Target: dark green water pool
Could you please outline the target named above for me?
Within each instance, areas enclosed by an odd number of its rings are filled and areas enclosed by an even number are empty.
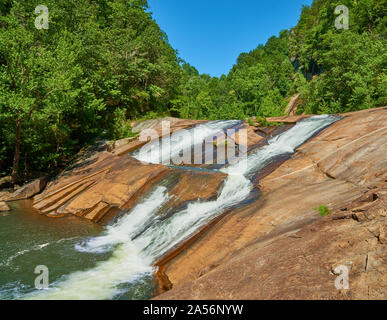
[[[75,245],[84,239],[98,235],[102,232],[102,228],[90,222],[73,217],[54,219],[42,216],[33,210],[31,201],[26,200],[9,203],[12,211],[0,213],[0,299],[18,299],[35,290],[35,280],[38,275],[34,273],[36,266],[42,265],[47,266],[49,273],[49,283],[54,283],[63,279],[68,275],[76,271],[86,270],[93,267],[100,261],[107,260],[112,253],[103,253],[99,254],[86,252],[80,252],[74,249]]]
[[[31,291],[35,290],[35,279],[38,275],[34,273],[36,266],[45,265],[49,271],[49,282],[55,282],[60,278],[75,271],[89,268],[93,266],[100,260],[107,259],[106,255],[99,255],[79,252],[74,249],[74,245],[83,238],[98,235],[103,229],[91,223],[72,217],[61,219],[53,219],[40,215],[32,209],[32,202],[28,200],[9,203],[12,211],[0,213],[0,299],[13,299],[18,298]]]

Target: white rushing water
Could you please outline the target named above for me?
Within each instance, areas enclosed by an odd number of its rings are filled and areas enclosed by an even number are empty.
[[[327,115],[321,115],[319,116],[315,116],[298,122],[295,126],[283,133],[271,139],[268,144],[263,147],[258,151],[251,154],[244,160],[230,166],[223,170],[222,171],[229,174],[242,174],[246,176],[249,176],[260,170],[270,163],[275,157],[282,155],[290,155],[294,153],[298,147],[318,132],[339,119],[338,117]]]
[[[212,121],[208,123],[197,126],[189,130],[182,130],[172,134],[159,140],[157,139],[149,143],[144,147],[134,153],[133,156],[137,159],[144,162],[156,164],[171,164],[176,157],[185,150],[190,149],[196,146],[202,146],[203,142],[207,137],[211,139],[214,135],[222,133],[225,130],[241,123],[239,120],[230,120],[226,121]]]
[[[248,197],[251,191],[251,183],[247,177],[261,169],[278,155],[291,154],[303,143],[316,133],[339,119],[332,116],[318,116],[300,122],[290,129],[278,136],[271,139],[267,145],[250,155],[245,163],[235,164],[220,171],[229,174],[221,193],[216,200],[203,202],[199,201],[189,204],[187,208],[163,220],[158,217],[157,213],[161,206],[169,200],[168,191],[165,187],[159,187],[147,198],[130,212],[120,218],[116,224],[106,228],[102,236],[90,239],[85,243],[78,245],[76,249],[89,252],[102,252],[112,250],[114,255],[108,260],[100,263],[93,269],[74,273],[44,292],[34,292],[25,298],[52,299],[111,299],[120,293],[119,285],[133,282],[145,275],[151,275],[153,271],[152,265],[157,259],[183,240],[186,239],[201,227],[229,208],[242,202]],[[236,122],[229,122],[230,127]],[[226,121],[223,129],[227,128]]]

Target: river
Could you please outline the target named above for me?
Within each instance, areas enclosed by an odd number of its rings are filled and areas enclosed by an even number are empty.
[[[300,121],[292,128],[269,140],[268,144],[249,154],[246,161],[241,161],[219,170],[229,175],[217,200],[203,202],[199,201],[190,203],[188,207],[163,220],[156,213],[169,198],[168,190],[161,186],[156,188],[130,212],[122,217],[114,224],[104,229],[75,217],[56,220],[37,215],[31,208],[31,203],[27,201],[11,204],[12,212],[0,215],[0,243],[1,247],[0,260],[0,299],[146,299],[151,297],[154,287],[153,275],[154,271],[153,265],[157,259],[187,238],[200,228],[225,211],[243,202],[250,194],[253,188],[250,178],[280,156],[293,154],[297,148],[314,135],[339,119],[338,117],[322,115]],[[49,270],[50,288],[43,290],[34,290],[34,270],[37,265],[46,265]],[[203,126],[209,131],[204,131],[202,124],[199,131],[207,133],[201,138],[212,134],[216,121]],[[142,159],[140,153],[135,153],[134,157],[154,163],[161,161],[162,156],[150,159]],[[236,125],[235,121],[221,121],[222,130]],[[178,146],[171,145],[171,154],[182,147],[180,142]],[[189,146],[193,141],[182,141]]]

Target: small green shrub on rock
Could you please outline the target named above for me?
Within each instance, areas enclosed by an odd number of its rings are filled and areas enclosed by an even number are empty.
[[[320,205],[318,208],[314,208],[314,210],[318,211],[320,216],[323,217],[327,216],[327,215],[331,214],[331,213],[328,207],[324,205]]]

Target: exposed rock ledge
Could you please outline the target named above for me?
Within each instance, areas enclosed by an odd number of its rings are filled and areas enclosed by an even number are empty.
[[[122,144],[118,143],[115,150],[111,150],[109,145],[103,143],[99,146],[94,146],[94,150],[85,151],[74,165],[50,182],[42,193],[34,197],[34,207],[42,214],[52,217],[63,217],[69,215],[75,215],[103,225],[110,223],[121,214],[129,210],[154,187],[162,183],[167,184],[171,201],[164,207],[163,214],[173,214],[177,208],[182,208],[190,202],[200,199],[204,201],[216,198],[226,175],[219,172],[192,172],[164,166],[143,163],[130,156],[129,152],[141,147],[144,143],[137,140],[132,141],[129,139]],[[196,123],[202,123],[189,120],[180,120],[171,128],[172,132],[185,128],[189,128]],[[155,130],[161,130],[160,121],[147,123]],[[141,128],[146,128],[146,123]]]
[[[263,194],[257,201],[223,215],[202,229],[183,246],[184,250],[177,250],[156,263],[159,267],[158,278],[161,289],[173,289],[160,295],[158,299],[322,299],[336,298],[386,299],[387,285],[386,273],[387,207],[387,158],[387,108],[378,108],[349,114],[301,147],[293,157],[267,176],[253,184],[260,188]],[[77,163],[49,183],[43,192],[34,197],[34,207],[42,213],[52,217],[76,215],[100,224],[107,224],[132,207],[158,185],[167,185],[171,199],[162,209],[160,214],[172,214],[192,201],[217,198],[226,175],[218,172],[190,171],[142,163],[127,154],[146,143],[127,139],[111,146],[103,144],[93,152],[83,154]],[[350,267],[350,290],[339,291],[334,288],[334,269],[338,264]],[[28,198],[40,192],[45,183],[39,180],[13,194],[2,194],[3,199]],[[256,134],[254,127],[247,126],[251,149],[264,144],[268,133]],[[172,132],[196,125],[195,121],[173,120]],[[334,213],[323,219],[312,209],[322,204],[327,205]],[[143,129],[147,127],[160,131],[160,121],[150,121],[138,127]],[[301,118],[281,118],[281,122],[293,123]]]
[[[3,211],[10,211],[10,209],[8,205],[3,201],[0,201],[0,212]]]
[[[160,266],[164,276],[173,286],[172,290],[158,296],[157,299],[387,299],[387,156],[387,108],[379,108],[349,114],[301,147],[293,157],[258,183],[263,194],[259,200],[226,215],[178,254],[164,259]],[[336,277],[334,270],[337,265],[346,265],[349,269],[349,290],[337,290],[334,285]],[[334,212],[323,219],[312,209],[322,204],[327,206]]]
[[[1,191],[0,194],[0,201],[13,201],[25,199],[29,199],[31,198],[42,191],[46,185],[47,179],[47,178],[42,177],[44,178],[39,178],[21,187],[12,192],[10,191]]]

